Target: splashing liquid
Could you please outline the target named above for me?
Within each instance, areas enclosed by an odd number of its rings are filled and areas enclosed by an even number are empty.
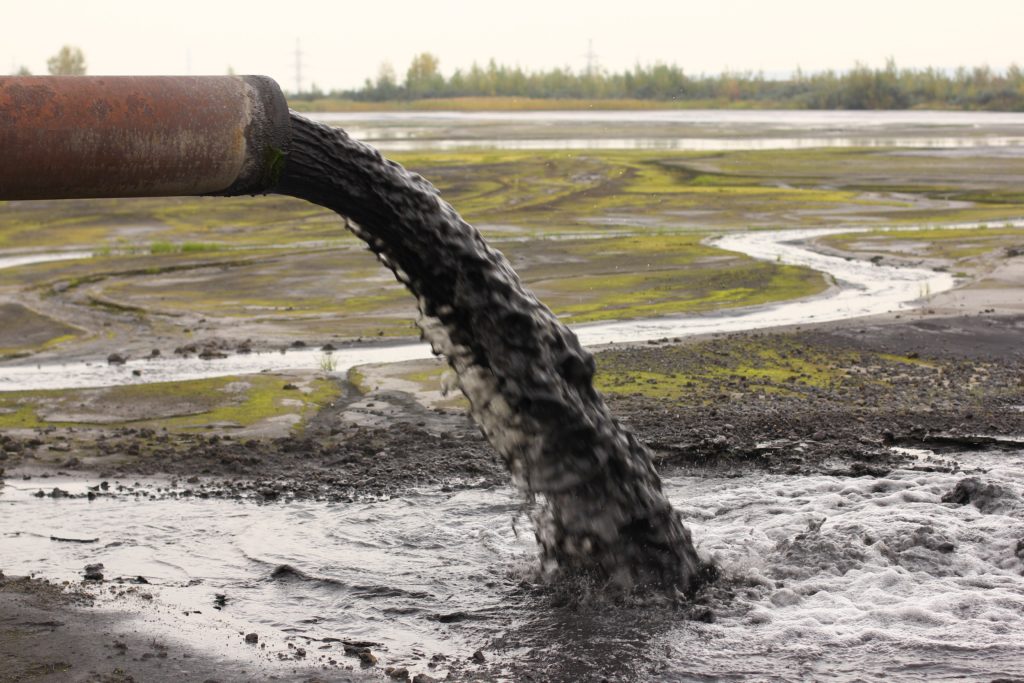
[[[436,354],[443,354],[457,375],[459,386],[470,402],[472,416],[506,464],[516,485],[539,503],[533,518],[545,565],[572,574],[583,574],[627,589],[654,585],[691,592],[715,572],[695,551],[689,533],[663,493],[648,450],[615,420],[592,384],[595,362],[569,329],[522,284],[504,255],[488,246],[478,231],[463,220],[430,183],[344,133],[292,113],[292,143],[276,192],[301,198],[336,211],[418,300],[420,329]]]

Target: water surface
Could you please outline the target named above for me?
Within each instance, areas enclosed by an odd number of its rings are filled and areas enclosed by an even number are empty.
[[[0,492],[0,553],[7,573],[33,572],[49,578],[77,580],[85,563],[103,562],[108,577],[147,577],[157,607],[203,611],[205,622],[184,637],[209,642],[211,629],[228,625],[256,630],[277,644],[290,640],[317,653],[323,637],[373,640],[384,664],[431,672],[426,663],[435,653],[464,662],[481,647],[494,671],[543,670],[556,681],[605,676],[622,680],[987,680],[1024,675],[1024,642],[1019,627],[1024,608],[1024,565],[1014,549],[1024,534],[1024,452],[967,454],[958,460],[973,475],[1003,487],[1005,494],[984,511],[939,500],[967,474],[900,470],[884,478],[813,475],[671,476],[664,481],[669,496],[691,526],[698,548],[717,557],[733,595],[713,600],[716,623],[688,622],[680,611],[653,607],[607,606],[598,599],[569,604],[539,586],[533,539],[513,489],[444,490],[432,488],[399,491],[389,498],[344,504],[160,498],[153,485],[143,486],[153,498],[126,493],[98,500],[35,498],[33,493],[58,486],[74,493],[98,482],[56,479],[12,480]],[[98,539],[93,545],[55,542],[49,536]],[[229,596],[223,612],[211,609],[217,592]],[[297,571],[273,573],[285,563]]]

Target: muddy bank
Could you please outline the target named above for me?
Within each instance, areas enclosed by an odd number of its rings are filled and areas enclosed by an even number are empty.
[[[635,347],[603,353],[601,366],[613,377],[604,388],[617,394],[611,405],[661,455],[661,466],[759,467],[793,474],[811,471],[877,475],[912,458],[892,447],[921,448],[946,453],[989,447],[1000,441],[1009,448],[1024,438],[1024,316],[982,316],[941,318],[927,316],[813,327],[781,333],[737,334],[684,346]]]
[[[742,333],[695,341],[625,347],[598,353],[598,385],[607,395],[614,414],[655,450],[660,468],[766,468],[772,471],[876,473],[909,458],[891,446],[916,447],[945,451],[992,445],[990,437],[1024,437],[1024,316],[975,316],[941,317],[916,315],[871,322],[858,321],[768,333]],[[364,494],[395,494],[412,485],[490,486],[508,481],[499,459],[460,407],[431,405],[420,395],[387,385],[380,389],[349,387],[309,422],[302,434],[278,438],[243,438],[211,425],[201,434],[126,428],[54,428],[9,431],[1,436],[3,467],[40,476],[48,471],[89,472],[110,478],[164,473],[210,486],[217,496],[257,491],[269,500],[299,498],[346,500]]]

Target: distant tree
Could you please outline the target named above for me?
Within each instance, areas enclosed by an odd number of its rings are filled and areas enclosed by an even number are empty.
[[[66,45],[61,48],[59,52],[47,61],[48,72],[52,75],[73,75],[77,76],[86,74],[86,65],[83,53],[79,48],[70,45]]]
[[[407,71],[406,80],[406,89],[411,97],[428,97],[440,94],[444,87],[446,81],[439,71],[439,59],[431,53],[425,52],[419,54],[414,57]]]
[[[229,65],[226,70],[226,75],[231,76],[235,76],[236,72],[233,66]]]
[[[18,76],[32,76],[31,72],[26,66],[22,65],[12,74]]]

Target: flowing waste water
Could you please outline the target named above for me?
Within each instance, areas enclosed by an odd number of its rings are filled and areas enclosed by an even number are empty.
[[[145,631],[243,659],[240,632],[257,631],[270,650],[307,653],[301,661],[316,667],[360,663],[344,654],[344,642],[369,642],[381,663],[441,677],[449,670],[477,680],[523,680],[523,672],[551,680],[801,681],[810,680],[991,680],[1024,676],[1024,642],[1019,629],[1024,606],[1020,539],[1024,539],[1024,451],[965,453],[955,466],[923,451],[917,464],[881,477],[709,473],[665,478],[665,494],[687,518],[697,547],[712,555],[722,571],[721,595],[710,600],[714,623],[695,622],[671,606],[627,602],[611,606],[601,594],[568,599],[537,579],[535,542],[529,533],[516,533],[522,498],[513,488],[431,487],[343,503],[219,499],[206,484],[128,480],[101,488],[101,481],[63,478],[9,480],[0,497],[0,551],[5,571],[78,582],[84,565],[97,562],[127,596],[113,602],[114,609],[140,609]],[[968,477],[991,486],[992,495],[962,506],[948,496]],[[36,497],[57,487],[74,497]],[[487,653],[485,665],[472,660],[478,648]],[[52,537],[86,540],[93,543],[57,542]],[[130,585],[135,576],[146,577],[148,585]],[[91,485],[100,494],[93,500],[84,497]]]
[[[472,416],[494,448],[501,454],[515,484],[538,502],[533,519],[544,562],[561,570],[586,573],[625,589],[651,584],[692,594],[715,570],[695,552],[687,529],[664,495],[648,449],[614,419],[592,382],[596,363],[571,331],[523,285],[504,256],[488,246],[478,231],[463,220],[429,183],[344,132],[293,114],[291,150],[275,190],[325,206],[346,217],[348,226],[417,298],[420,314],[417,323],[436,354],[443,355],[457,374],[459,387],[469,401]]]

